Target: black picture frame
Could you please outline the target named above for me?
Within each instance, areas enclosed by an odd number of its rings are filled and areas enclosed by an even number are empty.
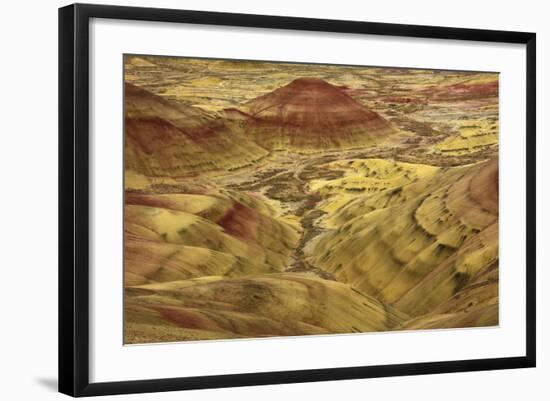
[[[535,269],[536,219],[535,157],[536,135],[536,35],[531,33],[333,20],[164,9],[76,4],[59,8],[59,342],[59,391],[72,396],[84,396],[165,391],[351,379],[534,367],[536,363]],[[88,177],[89,169],[89,70],[89,23],[91,18],[170,22],[213,25],[394,36],[524,44],[526,48],[526,128],[527,140],[526,289],[526,352],[524,356],[489,359],[461,360],[374,366],[358,366],[338,368],[189,377],[113,382],[90,383],[89,378],[89,181]]]

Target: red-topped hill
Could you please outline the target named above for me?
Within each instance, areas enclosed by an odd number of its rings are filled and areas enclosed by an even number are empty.
[[[170,101],[132,84],[125,83],[125,155],[126,169],[135,171],[147,176],[182,176],[205,171],[234,168],[249,164],[264,156],[268,153],[253,142],[234,132],[223,121],[197,108]]]
[[[270,148],[283,148],[288,146],[302,148],[353,147],[374,142],[394,132],[393,127],[383,117],[360,104],[337,87],[319,78],[300,78],[279,89],[248,102],[245,106],[246,112],[252,116],[247,125],[247,132],[261,145]]]

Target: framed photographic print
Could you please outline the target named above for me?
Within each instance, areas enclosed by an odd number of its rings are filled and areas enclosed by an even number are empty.
[[[531,33],[238,14],[75,4],[59,9],[59,390],[65,394],[82,396],[533,367],[535,360],[535,34]]]

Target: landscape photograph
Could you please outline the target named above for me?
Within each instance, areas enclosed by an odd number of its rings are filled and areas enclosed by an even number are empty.
[[[499,73],[493,72],[459,71],[370,66],[357,66],[136,55],[124,55],[124,344],[135,344],[292,336],[489,327],[499,325]]]

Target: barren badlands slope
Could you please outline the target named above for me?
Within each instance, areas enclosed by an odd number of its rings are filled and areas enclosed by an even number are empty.
[[[132,56],[126,58],[125,134],[126,174],[125,187],[125,343],[134,343],[481,326],[498,325],[498,78],[496,74],[378,68],[286,64]]]
[[[498,161],[492,160],[475,165],[449,169],[439,169],[409,185],[386,189],[375,195],[358,197],[335,210],[324,224],[331,229],[312,242],[307,250],[312,264],[335,275],[339,281],[345,282],[414,317],[429,314],[447,314],[445,324],[461,324],[465,310],[473,312],[481,314],[484,323],[496,324],[498,320],[498,273]],[[455,311],[457,316],[447,316]]]
[[[125,156],[126,170],[140,173],[151,176],[181,176],[221,168],[238,168],[262,158],[267,152],[241,135],[237,130],[232,130],[222,121],[197,108],[187,106],[172,102],[126,82],[125,89]]]
[[[402,314],[373,298],[360,293],[345,284],[299,273],[276,273],[264,275],[249,275],[238,278],[211,276],[189,280],[132,287],[128,290],[129,298],[126,305],[128,340],[132,342],[173,341],[185,339],[224,338],[361,332],[387,330],[402,324],[405,318]]]
[[[321,149],[358,147],[389,140],[395,131],[391,124],[381,116],[358,103],[339,89],[319,78],[299,78],[276,90],[246,103],[244,107],[250,117],[246,119],[245,128],[247,135],[265,148],[282,150],[293,149],[301,150],[306,149],[317,150]]]

